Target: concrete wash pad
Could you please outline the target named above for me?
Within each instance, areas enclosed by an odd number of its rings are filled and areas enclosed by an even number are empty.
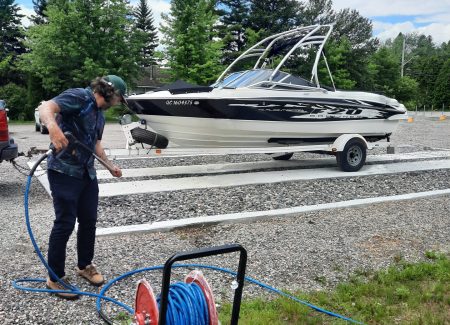
[[[337,178],[378,175],[441,169],[450,169],[449,151],[395,155],[369,156],[367,165],[357,172],[350,173],[342,172],[332,165],[333,160],[328,158],[303,161],[275,161],[183,166],[127,169],[123,170],[124,177],[121,182],[99,184],[100,196],[104,197],[194,189],[199,189],[285,182],[330,178]],[[426,197],[450,194],[450,189],[425,192],[345,201],[264,211],[245,212],[165,221],[146,224],[97,229],[97,236],[120,234],[133,232],[166,231],[181,227],[232,222],[242,222],[278,216],[291,216],[304,212],[356,206],[383,202],[416,199]],[[129,177],[136,178],[140,177],[162,175],[188,175],[190,174],[212,174],[212,175],[138,181],[125,181]],[[39,167],[35,173],[45,189],[49,192],[47,176]],[[110,178],[107,171],[101,170],[97,173],[99,180]],[[272,171],[260,171],[265,169],[282,168],[297,168],[296,169]],[[216,173],[231,173],[227,174],[214,175]],[[307,165],[309,169],[300,169]]]

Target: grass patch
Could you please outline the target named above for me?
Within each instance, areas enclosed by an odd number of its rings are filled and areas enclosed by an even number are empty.
[[[321,291],[308,294],[297,293],[296,297],[323,308],[368,324],[439,325],[450,324],[450,261],[448,256],[428,251],[425,255],[430,261],[413,264],[406,263],[401,258],[389,269],[375,273],[365,272],[360,272],[351,278],[349,282],[338,285],[334,291],[330,292]],[[256,299],[243,302],[241,308],[239,324],[271,324],[275,325],[288,324],[348,324],[347,322],[322,314],[286,298],[280,298],[269,301],[262,299]],[[219,315],[222,324],[230,324],[232,305],[227,304],[221,307]]]

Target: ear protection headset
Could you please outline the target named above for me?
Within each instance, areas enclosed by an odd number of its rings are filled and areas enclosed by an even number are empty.
[[[109,81],[101,77],[95,90],[97,92],[103,97],[104,97],[105,101],[109,103],[113,98],[115,94],[115,89],[113,84]]]

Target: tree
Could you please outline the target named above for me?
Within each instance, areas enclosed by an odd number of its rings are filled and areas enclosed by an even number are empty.
[[[99,75],[114,74],[120,75],[129,82],[139,74],[139,67],[140,51],[143,46],[141,39],[132,31],[132,21],[129,17],[129,9],[125,0],[97,0],[93,1],[75,0],[71,1],[53,0],[48,5],[46,12],[48,16],[48,23],[34,26],[30,28],[27,34],[27,43],[31,51],[22,56],[21,68],[40,80],[43,87],[49,95],[55,94],[67,88],[87,85],[91,79]]]
[[[163,19],[165,23],[161,28],[164,37],[163,42],[166,46],[166,58],[171,69],[172,79],[181,79],[200,84],[208,84],[215,80],[222,69],[220,61],[222,43],[216,39],[215,24],[218,18],[215,13],[215,0],[201,0],[197,1],[185,0],[172,0],[169,15],[163,15]]]
[[[10,110],[8,116],[12,119],[18,119],[23,120],[29,118],[25,109],[24,108],[26,105],[26,90],[25,88],[14,83],[9,83],[4,86],[0,88],[0,98],[5,99]]]
[[[21,26],[21,19],[23,16],[18,13],[20,8],[15,4],[13,0],[0,0],[0,37],[2,45],[0,49],[0,65],[4,67],[0,71],[0,86],[4,85],[11,81],[20,82],[15,68],[17,57],[26,51],[23,42],[23,29]]]
[[[371,72],[370,75],[374,78],[371,82],[371,91],[379,91],[384,93],[389,96],[393,96],[396,88],[397,82],[399,78],[398,63],[398,59],[394,57],[387,47],[382,47],[371,57],[370,68]]]
[[[15,4],[13,0],[0,0],[0,37],[2,46],[0,48],[0,98],[6,100],[10,109],[10,118],[17,118],[24,107],[25,89],[21,86],[25,83],[23,76],[17,68],[18,57],[25,52],[25,48],[23,44],[23,40],[24,32],[21,26],[21,19],[23,16],[18,13],[20,8]],[[22,113],[21,117],[25,117]]]
[[[270,35],[288,30],[298,26],[299,20],[299,15],[302,11],[302,4],[296,0],[250,0],[250,18],[247,27],[257,32],[262,32],[261,37],[266,37]]]
[[[368,70],[369,58],[376,52],[379,41],[372,37],[373,28],[370,20],[360,15],[357,10],[343,9],[328,16],[329,22],[335,22],[332,38],[338,45],[344,37],[348,42],[350,46],[349,50],[346,54],[346,69],[348,72],[351,80],[355,81],[355,86],[360,89],[367,89],[369,83],[367,77],[369,74]]]
[[[327,62],[328,62],[333,78],[336,88],[345,89],[353,89],[356,83],[351,77],[350,73],[348,69],[348,57],[352,50],[350,42],[344,37],[338,42],[332,40],[327,44],[326,51]],[[324,61],[321,61],[321,65],[319,65],[319,81],[323,84],[330,86],[332,85],[328,72],[324,63]]]
[[[147,0],[140,0],[138,6],[133,10],[133,14],[136,20],[135,23],[135,28],[142,33],[142,36],[144,45],[141,51],[142,61],[142,66],[147,67],[156,64],[155,55],[155,49],[158,44],[158,39],[156,27],[154,25],[154,20],[152,10],[148,7]]]
[[[246,26],[248,26],[249,12],[249,0],[222,0],[219,2],[223,7],[223,9],[219,11],[221,25],[218,26],[219,32],[219,37],[223,40],[224,48],[223,46],[224,56],[223,61],[227,64],[231,63],[243,50],[245,48],[248,36],[246,34]]]
[[[407,76],[404,76],[398,80],[395,90],[395,98],[409,107],[413,107],[414,103],[418,97],[418,88],[419,90],[418,82],[412,78]]]
[[[30,19],[35,25],[46,23],[47,21],[47,16],[45,12],[46,8],[47,8],[48,2],[47,0],[33,0],[33,7],[36,14],[31,16]]]
[[[434,92],[434,104],[437,109],[441,109],[442,106],[449,108],[450,106],[450,90],[449,92],[450,86],[450,59],[448,59],[444,64],[440,70],[439,74],[436,81],[436,86]]]
[[[301,6],[300,13],[298,17],[298,25],[303,25],[305,26],[317,24],[326,24],[334,21],[335,20],[331,17],[335,14],[332,8],[332,0],[308,0],[305,4]]]

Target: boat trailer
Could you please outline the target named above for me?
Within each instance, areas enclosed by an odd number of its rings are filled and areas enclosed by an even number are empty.
[[[295,152],[306,152],[332,155],[336,157],[337,165],[342,171],[349,172],[355,172],[361,169],[365,163],[367,151],[376,148],[385,148],[390,146],[389,136],[386,137],[386,141],[369,142],[361,134],[342,134],[331,142],[323,143],[316,143],[312,142],[303,144],[294,143],[287,141],[283,143],[279,142],[267,147],[209,147],[205,148],[195,147],[189,148],[174,146],[169,146],[169,140],[149,129],[145,122],[135,122],[122,118],[121,125],[123,131],[126,139],[125,149],[108,150],[109,156],[179,157],[194,156],[223,155],[254,154],[268,154],[275,160],[289,160]]]

